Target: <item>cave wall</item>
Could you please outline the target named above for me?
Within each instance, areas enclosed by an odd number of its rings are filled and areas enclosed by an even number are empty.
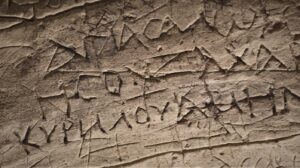
[[[170,167],[300,167],[300,0],[100,0],[1,0],[0,6],[0,167]]]

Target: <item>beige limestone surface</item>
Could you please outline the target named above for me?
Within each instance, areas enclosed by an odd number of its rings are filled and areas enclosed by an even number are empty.
[[[300,168],[300,0],[295,0],[0,0],[0,168],[13,168],[114,167],[165,168],[171,167],[236,168],[242,167],[251,168]]]

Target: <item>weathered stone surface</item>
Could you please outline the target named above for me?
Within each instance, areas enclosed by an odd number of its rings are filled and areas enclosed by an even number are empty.
[[[288,167],[295,168],[300,167],[300,47],[299,28],[300,4],[297,0],[157,0],[4,0],[0,4],[0,167],[170,167]]]

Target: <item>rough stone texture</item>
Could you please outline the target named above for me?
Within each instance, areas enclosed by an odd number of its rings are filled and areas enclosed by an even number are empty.
[[[300,13],[300,0],[42,0],[0,0],[0,163],[0,167],[167,167],[266,167],[300,167]]]

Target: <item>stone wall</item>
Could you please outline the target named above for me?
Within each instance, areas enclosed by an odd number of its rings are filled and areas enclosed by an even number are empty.
[[[202,167],[206,168],[245,167],[265,168],[276,167],[300,168],[300,11],[300,0],[295,0],[0,0],[0,167],[155,167]]]

